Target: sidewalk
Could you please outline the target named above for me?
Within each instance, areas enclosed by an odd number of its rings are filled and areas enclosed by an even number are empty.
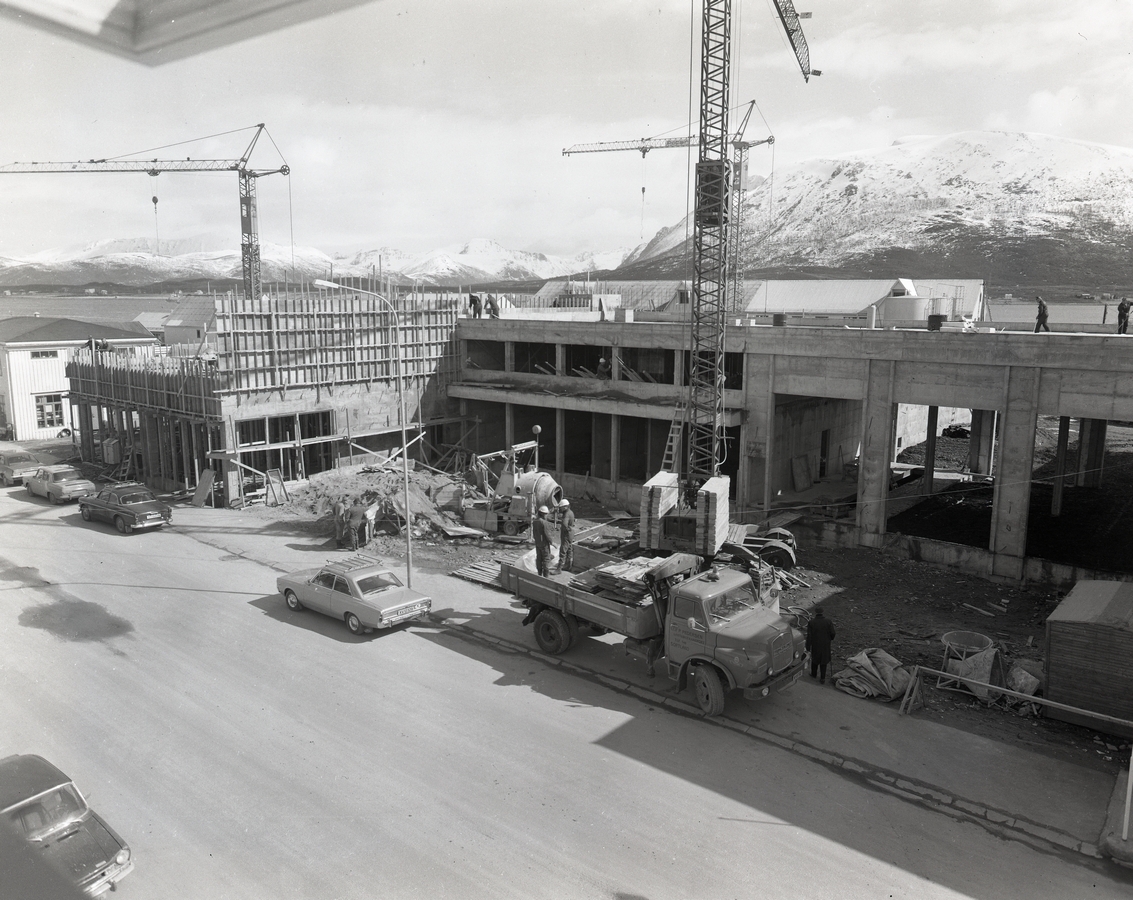
[[[973,821],[992,832],[1045,849],[1058,848],[1097,858],[1106,855],[1131,863],[1130,843],[1120,840],[1125,781],[1098,771],[945,726],[929,719],[924,712],[898,716],[897,705],[858,699],[804,676],[792,689],[753,703],[730,695],[724,714],[712,722],[811,758],[880,789],[960,819]],[[473,640],[484,640],[568,669],[688,715],[702,716],[689,690],[679,695],[663,673],[650,679],[641,663],[625,655],[616,634],[582,640],[563,657],[549,657],[539,652],[529,629],[522,626],[524,608],[507,593],[415,567],[413,585],[433,597],[433,618]],[[176,530],[212,546],[257,561],[278,572],[317,565],[336,556],[333,538],[318,539],[279,522],[268,522],[242,511],[199,509],[180,503],[173,514]],[[517,550],[502,545],[485,556],[512,557]],[[265,591],[274,590],[274,575],[265,572]],[[1111,812],[1119,794],[1115,835]],[[391,560],[394,570],[404,566],[404,560]]]

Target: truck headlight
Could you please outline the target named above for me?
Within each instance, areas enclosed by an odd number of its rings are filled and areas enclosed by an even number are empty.
[[[115,863],[119,865],[124,865],[130,859],[130,852],[128,848],[122,848],[115,857]]]

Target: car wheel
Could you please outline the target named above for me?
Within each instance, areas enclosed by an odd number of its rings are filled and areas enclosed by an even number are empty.
[[[358,617],[352,613],[346,613],[345,618],[346,625],[351,634],[360,635],[363,633],[364,629]]]
[[[299,600],[296,594],[291,590],[289,589],[284,592],[284,597],[288,607],[295,612],[303,609],[303,605]]]
[[[29,496],[34,496],[30,482],[25,482],[26,489]]]
[[[570,630],[562,614],[552,609],[544,609],[536,617],[533,624],[535,640],[541,650],[550,655],[557,655],[563,653],[569,648],[571,641]]]
[[[90,508],[83,504],[80,508],[81,515],[84,521],[91,521],[91,517]]]
[[[725,697],[723,685],[717,672],[712,666],[705,664],[700,664],[695,667],[694,674],[694,689],[698,703],[706,716],[718,716],[724,711]]]
[[[4,474],[0,474],[0,482],[2,482],[5,487],[11,486],[11,483],[8,477]]]
[[[49,494],[49,500],[55,505],[62,505],[64,501],[62,497],[58,495]]]
[[[133,526],[129,524],[120,516],[116,516],[114,522],[117,529],[121,534],[130,534],[133,530]]]

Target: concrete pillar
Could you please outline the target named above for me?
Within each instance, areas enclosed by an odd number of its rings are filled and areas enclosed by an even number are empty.
[[[862,438],[857,504],[857,520],[860,542],[865,546],[880,547],[886,530],[886,511],[893,443],[893,382],[895,362],[872,359],[868,362],[865,399],[863,403]]]
[[[565,456],[565,411],[562,409],[555,409],[555,460],[556,464],[555,471],[557,481],[562,482],[564,471],[563,467]],[[562,349],[561,344],[559,349]]]
[[[926,495],[932,495],[935,469],[935,455],[936,449],[939,407],[935,406],[928,407],[924,470],[922,493]]]
[[[977,474],[993,474],[994,463],[993,454],[995,444],[996,410],[973,410],[970,437],[968,467],[970,472]]]
[[[144,477],[147,483],[152,483],[156,485],[161,473],[160,450],[158,443],[158,431],[156,419],[153,414],[142,412],[141,417],[140,427],[144,470]]]
[[[745,462],[740,467],[740,477],[736,496],[742,499],[741,506],[769,511],[772,492],[770,481],[775,412],[774,377],[775,358],[771,356],[748,355],[745,368],[748,389],[745,393],[745,423],[741,431]]]
[[[84,402],[79,404],[77,408],[80,443],[80,456],[84,462],[94,462],[94,438],[93,434],[94,424],[91,405]]]
[[[566,350],[564,344],[555,344],[555,369],[557,374],[562,375],[570,375],[566,370]]]
[[[505,449],[509,449],[515,442],[515,435],[514,430],[515,426],[513,405],[510,403],[504,403],[505,419]]]
[[[1107,420],[1099,419],[1081,419],[1079,423],[1079,446],[1076,485],[1080,487],[1100,487],[1102,480],[1107,424]]]
[[[515,343],[510,341],[505,341],[505,349],[504,371],[511,372],[515,371]]]
[[[1061,512],[1063,492],[1066,479],[1065,477],[1070,418],[1062,415],[1059,420],[1059,429],[1055,463],[1056,467],[1052,494],[1051,513],[1052,517],[1059,517]]]
[[[620,416],[614,413],[611,417],[610,449],[612,496],[617,497],[618,486],[620,479]]]
[[[1002,417],[992,515],[990,550],[994,553],[992,574],[1014,579],[1022,578],[1026,544],[1041,369],[1029,367],[1010,367],[1007,373],[1006,411]]]

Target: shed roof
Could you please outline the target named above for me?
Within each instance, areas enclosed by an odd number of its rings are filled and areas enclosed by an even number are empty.
[[[1098,625],[1133,631],[1133,584],[1109,581],[1082,581],[1076,585],[1048,618],[1047,622],[1084,623]]]
[[[81,344],[92,338],[100,340],[136,340],[146,338],[153,339],[141,324],[136,322],[121,323],[115,326],[66,318],[16,317],[0,320],[0,344],[36,343]]]
[[[173,327],[204,328],[214,323],[216,316],[214,297],[207,295],[202,296],[189,296],[180,301],[170,314],[165,323],[166,328]]]

